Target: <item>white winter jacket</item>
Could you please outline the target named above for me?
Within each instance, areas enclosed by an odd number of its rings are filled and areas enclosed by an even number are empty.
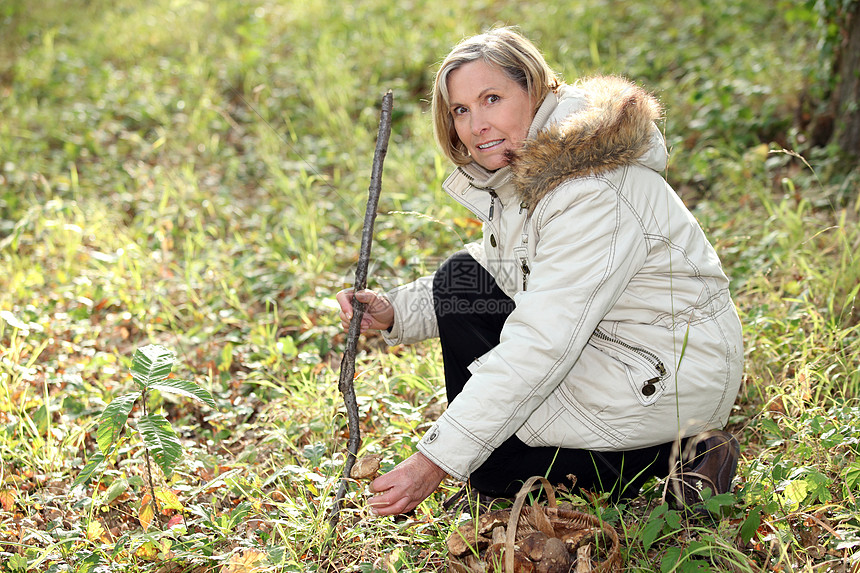
[[[446,191],[483,221],[483,243],[466,246],[516,304],[502,331],[499,345],[470,365],[472,376],[461,393],[419,442],[418,449],[454,477],[465,479],[512,433],[529,445],[616,451],[655,445],[725,425],[742,376],[742,330],[719,259],[699,225],[659,172],[666,168],[667,151],[655,122],[662,111],[649,94],[620,78],[602,77],[562,88],[547,97],[534,118],[527,141],[509,167],[490,173],[474,163],[457,169],[444,183]],[[430,276],[386,293],[395,308],[394,327],[386,336],[388,344],[408,343],[437,336]]]

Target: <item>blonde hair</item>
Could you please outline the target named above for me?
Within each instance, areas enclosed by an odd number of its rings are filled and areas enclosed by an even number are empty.
[[[514,81],[529,95],[535,106],[534,113],[548,94],[556,90],[561,84],[561,79],[548,65],[543,56],[532,42],[510,27],[501,27],[466,39],[457,44],[443,61],[435,77],[432,98],[432,111],[435,138],[445,155],[456,165],[465,165],[472,161],[465,146],[456,134],[452,117],[447,82],[450,73],[467,63],[480,60],[497,68]]]

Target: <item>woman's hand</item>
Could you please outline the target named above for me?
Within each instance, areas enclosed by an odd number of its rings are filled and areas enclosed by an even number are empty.
[[[393,326],[394,318],[394,311],[390,302],[373,291],[363,290],[356,293],[351,288],[337,292],[336,299],[341,308],[340,316],[343,328],[347,330],[353,315],[353,298],[367,305],[362,318],[360,332],[364,334],[368,329],[387,330]]]
[[[382,494],[369,499],[368,503],[377,515],[391,515],[405,513],[412,510],[422,501],[435,491],[447,474],[422,453],[417,452],[399,464],[392,470],[371,482],[370,487],[371,492]]]

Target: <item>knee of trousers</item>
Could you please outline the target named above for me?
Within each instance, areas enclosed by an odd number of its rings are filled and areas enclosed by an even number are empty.
[[[433,285],[434,300],[447,299],[468,287],[469,281],[475,281],[476,272],[482,269],[477,261],[466,250],[461,250],[449,257],[437,270],[434,276]]]

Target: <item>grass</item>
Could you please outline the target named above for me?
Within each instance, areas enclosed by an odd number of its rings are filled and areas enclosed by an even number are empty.
[[[577,2],[361,2],[351,6],[305,2],[156,0],[148,3],[50,0],[38,14],[20,0],[0,6],[0,389],[0,571],[378,571],[445,570],[445,539],[454,525],[440,504],[459,484],[448,482],[406,520],[369,517],[362,486],[354,487],[337,532],[329,536],[326,512],[339,476],[347,424],[336,383],[343,338],[333,300],[334,292],[352,283],[382,93],[394,89],[396,110],[374,245],[371,279],[379,289],[419,276],[481,231],[439,188],[449,169],[433,146],[427,99],[434,67],[456,40],[498,23],[519,24],[568,80],[595,73],[623,73],[657,93],[668,111],[663,127],[673,152],[668,178],[697,216],[723,258],[745,328],[746,375],[730,424],[744,446],[735,493],[710,500],[721,517],[697,523],[661,506],[656,482],[631,503],[561,496],[575,507],[602,516],[619,530],[628,571],[851,571],[858,543],[860,322],[855,304],[860,282],[858,171],[846,171],[837,150],[811,148],[794,120],[802,98],[823,79],[812,9],[786,2]],[[169,396],[152,396],[150,411],[165,411],[179,434],[186,453],[167,485],[177,502],[162,518],[169,529],[142,526],[144,454],[136,442],[121,443],[115,460],[92,488],[68,488],[96,448],[94,420],[109,401],[133,388],[128,368],[134,350],[153,342],[178,352],[177,375],[207,388],[219,405],[215,411]],[[374,335],[365,340],[356,378],[366,451],[384,454],[383,470],[405,458],[443,406],[441,358],[435,343],[388,349]]]

